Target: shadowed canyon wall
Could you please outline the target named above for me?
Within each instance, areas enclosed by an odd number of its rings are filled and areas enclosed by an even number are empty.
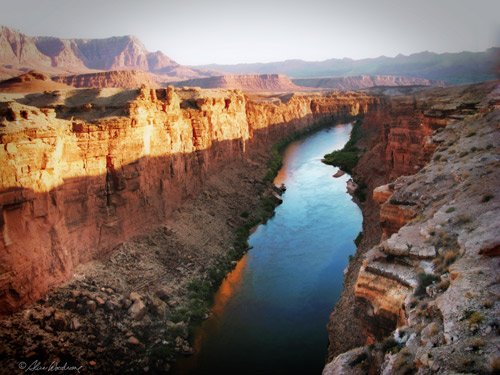
[[[119,90],[115,89],[71,90],[21,96],[5,96],[0,108],[1,134],[0,251],[0,313],[8,313],[36,299],[69,276],[76,265],[103,256],[124,240],[162,222],[184,203],[197,194],[207,177],[217,173],[218,166],[250,156],[254,152],[266,152],[274,142],[294,132],[320,123],[364,114],[379,102],[377,98],[355,93],[316,95],[289,95],[259,102],[250,101],[241,91],[174,89],[170,87],[166,89]]]

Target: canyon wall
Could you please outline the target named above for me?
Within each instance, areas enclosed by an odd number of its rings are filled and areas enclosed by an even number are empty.
[[[303,91],[305,89],[294,84],[287,76],[280,74],[268,74],[256,75],[249,74],[247,75],[233,75],[217,76],[205,78],[192,79],[184,81],[173,82],[172,84],[177,87],[188,86],[192,86],[204,88],[214,88],[237,89],[253,92],[259,91],[278,92]]]
[[[154,88],[159,86],[151,77],[149,74],[143,71],[131,70],[120,70],[116,71],[111,71],[73,75],[53,76],[52,81],[78,88],[133,88],[140,87],[143,85]]]
[[[34,300],[69,276],[77,264],[104,256],[125,239],[161,223],[183,204],[196,195],[208,177],[216,173],[221,164],[247,157],[253,152],[263,152],[279,139],[318,123],[364,114],[378,103],[378,98],[354,93],[319,95],[286,95],[272,101],[252,102],[240,91],[181,89],[170,88],[164,89],[119,90],[115,89],[69,90],[40,94],[4,96],[0,107],[1,129],[1,184],[0,196],[1,212],[0,313],[8,313]]]
[[[378,226],[381,230],[381,241],[376,241],[358,250],[357,261],[349,266],[346,289],[330,323],[330,361],[323,374],[356,374],[362,369],[385,374],[402,374],[411,371],[422,373],[476,372],[487,373],[494,370],[498,351],[499,335],[488,325],[494,315],[498,316],[500,305],[492,269],[496,267],[499,243],[493,227],[498,227],[499,200],[493,192],[500,179],[498,140],[500,136],[498,129],[500,94],[498,81],[480,84],[431,90],[412,96],[393,98],[366,115],[363,125],[371,136],[368,148],[355,169],[355,175],[366,180],[373,194],[363,206],[364,213],[378,211],[379,215],[371,215],[371,221],[364,223],[364,231]],[[353,324],[363,332],[355,341],[342,338]],[[391,335],[392,341],[385,339],[384,343],[341,353],[358,346],[380,342]],[[348,309],[341,302],[347,299],[353,303]],[[468,349],[480,342],[481,349]],[[481,317],[477,319],[470,319],[471,314]],[[350,323],[340,326],[347,319]]]

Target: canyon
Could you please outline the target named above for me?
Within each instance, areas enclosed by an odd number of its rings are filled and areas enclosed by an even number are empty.
[[[363,88],[371,88],[383,85],[394,87],[446,85],[441,81],[432,81],[421,79],[388,76],[380,77],[342,77],[322,79],[291,79],[284,75],[278,74],[246,75],[230,75],[201,78],[170,82],[168,77],[139,70],[117,70],[69,75],[50,75],[34,70],[0,82],[0,91],[5,92],[15,92],[22,93],[69,88],[135,88],[144,85],[154,88],[171,85],[175,87],[194,87],[214,89],[218,88],[227,89],[237,89],[252,93],[266,93],[312,91],[329,91],[333,88],[345,91]],[[292,81],[298,82],[298,86]]]
[[[206,179],[224,162],[241,159],[245,154],[268,147],[281,138],[317,123],[365,113],[378,102],[377,98],[358,93],[305,95],[289,94],[271,101],[249,101],[242,91],[202,91],[194,89],[169,89],[122,90],[118,89],[71,90],[29,95],[4,94],[1,107],[2,125],[2,244],[3,249],[1,293],[2,313],[8,313],[40,297],[52,286],[67,278],[78,263],[87,262],[111,250],[122,241],[168,218],[181,204],[197,194]],[[33,249],[30,256],[25,249]]]
[[[1,321],[3,356],[15,354],[15,358],[51,358],[52,353],[79,363],[91,371],[122,372],[131,363],[143,372],[164,371],[169,368],[162,357],[171,358],[170,346],[189,354],[187,319],[173,319],[189,304],[191,282],[203,277],[233,245],[235,229],[246,221],[240,214],[258,207],[258,195],[274,200],[275,194],[262,182],[271,145],[295,133],[343,119],[363,116],[363,135],[357,146],[364,151],[352,175],[356,183],[367,185],[367,202],[358,202],[364,213],[363,238],[346,274],[345,289],[328,326],[331,344],[328,364],[323,373],[407,373],[492,372],[498,359],[498,285],[497,275],[499,198],[495,187],[499,180],[499,82],[431,89],[402,96],[386,96],[376,91],[248,95],[244,91],[179,87],[104,88],[60,90],[55,86],[43,93],[0,93],[1,213],[0,313],[7,317]],[[41,58],[31,44],[16,50],[27,62]],[[27,41],[49,53],[58,42],[49,38]],[[115,73],[105,71],[82,80],[104,85]],[[124,57],[110,64],[104,60],[88,66],[119,67]],[[142,67],[155,59],[141,52],[137,63]],[[272,90],[286,78],[269,75]],[[17,83],[50,80],[36,74]],[[77,85],[77,77],[67,77],[55,83]],[[2,41],[27,40],[5,32]],[[73,343],[68,347],[53,341],[55,335]],[[242,81],[256,88],[255,76]],[[96,363],[96,358],[106,358],[109,363]],[[75,339],[75,332],[87,333]],[[164,69],[158,61],[156,72]]]

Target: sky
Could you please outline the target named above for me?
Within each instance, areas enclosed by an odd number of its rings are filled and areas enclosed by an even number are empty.
[[[102,38],[124,35],[136,35],[151,52],[159,50],[182,65],[254,63],[298,59],[313,61],[346,57],[355,59],[386,56],[406,55],[423,51],[441,52],[482,51],[493,46],[500,46],[500,0],[494,0],[308,0],[129,0],[0,0],[0,24],[17,29],[30,36],[52,36],[64,38]]]

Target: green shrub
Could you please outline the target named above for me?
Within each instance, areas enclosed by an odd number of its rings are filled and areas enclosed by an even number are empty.
[[[358,151],[346,151],[340,150],[338,151],[333,151],[332,153],[324,155],[323,163],[336,166],[348,173],[352,173],[353,168],[355,167],[358,161]]]
[[[356,190],[355,189],[354,194],[361,202],[365,202],[368,194],[368,186],[364,180],[360,180],[358,181],[357,182],[358,186]]]
[[[359,232],[359,233],[355,239],[354,238],[354,242],[357,248],[358,247],[361,242],[363,238],[363,232]]]
[[[155,347],[151,349],[150,358],[150,360],[154,362],[158,360],[167,360],[171,358],[173,356],[174,352],[170,346],[168,345],[160,345],[162,346]]]
[[[455,208],[453,207],[451,207],[447,209],[446,212],[447,213],[451,213],[455,211]]]
[[[182,307],[173,312],[169,319],[173,322],[176,323],[183,321],[185,322],[189,320],[189,317],[188,310],[186,307]]]
[[[351,133],[350,139],[341,150],[333,151],[332,153],[324,155],[323,163],[336,166],[348,173],[351,174],[353,169],[356,165],[358,161],[361,150],[356,147],[356,144],[362,136],[362,130],[361,128],[362,124],[362,120],[357,120],[354,124]]]

